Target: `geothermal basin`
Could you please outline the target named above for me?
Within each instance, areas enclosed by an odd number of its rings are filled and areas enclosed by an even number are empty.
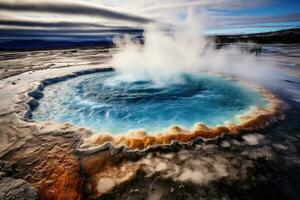
[[[227,195],[229,199],[237,199],[244,196],[250,199],[270,198],[275,199],[294,199],[299,192],[299,103],[299,79],[288,74],[299,74],[299,67],[272,68],[267,77],[277,71],[278,81],[264,80],[263,88],[239,79],[229,78],[230,75],[218,75],[213,72],[206,73],[200,72],[195,75],[181,74],[180,78],[158,83],[145,78],[125,76],[117,71],[107,71],[111,63],[80,65],[75,61],[69,67],[54,66],[53,68],[26,72],[1,80],[1,113],[0,133],[2,138],[1,143],[1,160],[16,163],[13,177],[5,177],[3,185],[15,187],[9,181],[23,179],[27,182],[27,186],[37,190],[42,199],[75,199],[81,195],[83,199],[140,199],[158,193],[164,196],[160,199],[173,199],[186,197],[186,199],[221,198]],[[26,70],[23,54],[39,66],[51,66],[37,62],[40,58],[44,63],[59,62],[59,54],[64,59],[77,58],[74,54],[86,55],[81,59],[87,61],[91,50],[80,49],[76,50],[53,51],[54,59],[43,60],[50,52],[20,52],[20,59],[13,60],[13,65]],[[285,53],[280,59],[289,63],[298,62],[294,57],[287,57]],[[276,121],[274,115],[279,109],[286,117]],[[146,133],[138,131],[140,135],[127,133],[130,129],[145,129]],[[27,103],[39,102],[38,106],[31,112]],[[278,59],[272,54],[263,53],[264,58]],[[32,120],[23,119],[25,113],[32,113]],[[223,135],[214,139],[206,139],[201,137],[210,132],[207,137]],[[45,96],[38,100],[41,96],[41,82],[46,86],[42,92]],[[8,66],[5,55],[1,65]],[[269,122],[273,125],[264,128],[268,123],[261,124],[257,122]],[[299,48],[295,47],[295,52],[290,55],[298,55]],[[233,133],[234,129],[239,134],[227,135],[221,133]],[[100,49],[94,49],[93,54],[98,55]],[[105,141],[125,146],[113,146]],[[143,137],[147,139],[144,144],[139,142]],[[174,123],[184,128],[173,127]],[[293,49],[289,45],[285,49]],[[8,53],[8,57],[16,53]],[[250,129],[244,132],[242,128]],[[204,124],[210,129],[206,130]]]
[[[144,80],[113,71],[109,72],[101,72],[80,76],[47,86],[44,91],[44,96],[39,102],[40,104],[32,114],[32,118],[37,121],[52,121],[60,123],[68,122],[88,128],[98,133],[110,133],[114,135],[124,134],[131,130],[138,130],[142,129],[149,133],[165,132],[167,128],[177,124],[187,130],[192,128],[196,123],[202,123],[209,127],[213,127],[226,124],[237,125],[241,122],[239,117],[243,115],[253,108],[265,109],[268,105],[268,101],[263,94],[256,90],[247,86],[236,80],[206,73],[200,73],[197,75],[182,74],[176,82],[171,84],[155,83],[150,80]]]

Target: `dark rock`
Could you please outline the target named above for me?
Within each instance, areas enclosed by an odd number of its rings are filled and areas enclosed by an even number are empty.
[[[11,162],[5,161],[0,160],[0,173],[1,171],[0,179],[1,179],[6,176],[11,176],[14,171],[15,165],[16,163],[15,162]]]
[[[43,91],[37,90],[34,91],[30,92],[29,91],[28,95],[36,99],[40,99],[45,95],[41,92]]]
[[[29,183],[22,179],[16,179],[12,177],[11,176],[16,173],[16,163],[7,161],[0,160],[0,199],[3,200],[23,200],[27,199],[34,200],[39,199],[39,197],[37,189],[31,186]]]
[[[33,110],[39,105],[39,103],[35,98],[34,100],[33,98],[29,100],[27,104],[28,104],[32,111]]]
[[[33,187],[27,182],[25,180],[19,179],[15,179],[10,177],[6,177],[0,180],[0,199],[3,200],[35,200],[39,199],[39,197],[37,189]]]

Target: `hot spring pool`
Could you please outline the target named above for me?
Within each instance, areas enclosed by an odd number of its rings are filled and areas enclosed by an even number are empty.
[[[267,105],[267,100],[263,98],[259,92],[250,89],[240,84],[239,82],[207,74],[203,74],[195,76],[187,75],[182,75],[182,81],[176,84],[161,86],[154,84],[150,81],[141,81],[127,80],[120,76],[115,72],[104,72],[84,75],[51,85],[46,87],[44,93],[44,97],[40,100],[40,104],[34,112],[32,118],[38,121],[70,122],[85,127],[89,128],[97,132],[107,132],[115,134],[125,133],[129,130],[142,128],[149,132],[155,132],[164,130],[172,125],[176,124],[190,129],[196,122],[202,122],[211,126],[220,125],[226,122],[237,123],[237,116],[246,112],[253,106],[264,107]]]

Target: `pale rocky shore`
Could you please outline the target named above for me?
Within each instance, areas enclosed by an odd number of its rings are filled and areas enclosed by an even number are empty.
[[[249,195],[257,186],[263,197],[262,189],[271,183],[275,189],[277,184],[267,181],[268,177],[278,173],[277,178],[293,188],[288,195],[283,191],[277,198],[289,197],[293,199],[300,192],[295,189],[300,184],[291,177],[299,177],[299,148],[300,130],[297,124],[300,115],[297,111],[298,107],[286,117],[289,123],[282,128],[275,125],[266,130],[251,132],[244,135],[224,136],[216,140],[207,140],[199,139],[186,145],[174,142],[170,145],[163,145],[155,149],[141,152],[126,151],[123,147],[115,148],[110,145],[89,151],[79,151],[78,147],[86,137],[93,135],[90,130],[67,123],[57,124],[50,122],[35,122],[26,118],[30,113],[30,109],[38,105],[36,101],[42,95],[37,89],[51,83],[78,76],[78,75],[112,69],[106,63],[114,52],[107,49],[97,48],[93,49],[78,49],[20,52],[0,52],[0,199],[150,199],[205,199],[208,195],[218,199],[234,199],[235,195],[230,193],[230,188],[237,184],[244,184],[247,189],[237,189],[236,195],[241,194]],[[284,55],[275,55],[275,58],[297,67],[288,66],[286,72],[299,76],[299,55],[294,59]],[[277,167],[264,175],[264,170],[269,169],[272,164]],[[245,185],[253,179],[256,185]],[[276,133],[281,140],[274,137],[270,132]],[[283,137],[287,129],[288,137]],[[294,174],[290,174],[288,170],[293,170]],[[220,191],[220,187],[227,188]],[[292,97],[297,99],[296,95]]]
[[[90,134],[90,131],[73,125],[65,124],[59,125],[51,123],[36,123],[24,118],[33,103],[34,98],[27,94],[33,91],[44,80],[58,81],[57,77],[62,77],[79,71],[92,72],[107,67],[100,64],[110,57],[108,50],[99,48],[92,51],[83,49],[23,52],[6,52],[1,54],[0,107],[0,134],[1,140],[0,144],[1,176],[1,181],[0,185],[6,185],[0,189],[0,199],[37,199],[38,197],[42,199],[82,199],[82,189],[83,180],[79,172],[80,168],[78,158],[75,154],[76,147],[80,142],[83,135]]]

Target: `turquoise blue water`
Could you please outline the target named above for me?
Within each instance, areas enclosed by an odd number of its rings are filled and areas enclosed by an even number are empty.
[[[244,86],[237,82],[219,77],[203,74],[195,76],[187,75],[182,75],[182,82],[170,85],[156,85],[150,81],[144,80],[127,80],[120,76],[115,72],[106,72],[80,76],[55,84],[47,86],[44,92],[45,96],[40,100],[40,104],[33,113],[33,119],[40,121],[49,120],[57,122],[69,122],[89,128],[97,132],[108,132],[116,134],[127,132],[129,130],[142,128],[150,132],[161,131],[172,125],[177,124],[190,129],[197,122],[202,122],[208,125],[213,126],[229,121],[236,123],[236,116],[245,112],[252,106],[266,106],[267,102],[259,93]]]

